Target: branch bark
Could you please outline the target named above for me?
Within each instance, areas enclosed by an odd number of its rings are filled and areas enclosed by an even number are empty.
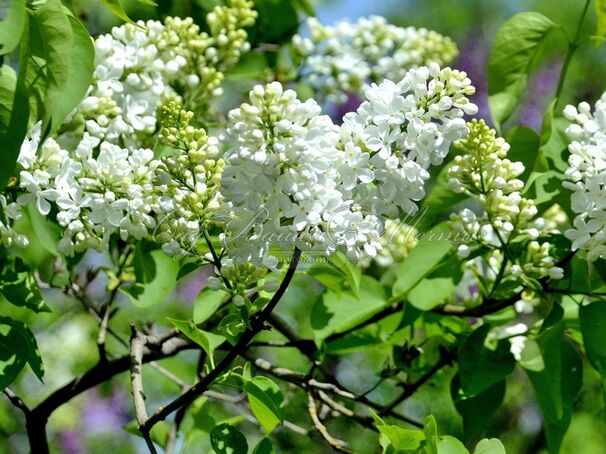
[[[232,363],[241,353],[245,351],[252,339],[263,329],[268,318],[286,291],[295,273],[302,252],[297,248],[295,248],[287,271],[278,289],[271,299],[261,312],[251,320],[249,329],[244,332],[236,344],[228,352],[218,365],[213,369],[200,381],[194,385],[185,392],[164,407],[159,408],[145,423],[140,425],[140,429],[149,431],[158,422],[163,420],[169,415],[180,408],[192,402],[207,390],[214,382],[218,378],[230,367]]]
[[[137,421],[140,427],[148,418],[145,402],[145,397],[143,385],[142,372],[144,349],[147,342],[146,336],[138,332],[133,324],[131,324],[130,357],[130,361],[131,389]],[[156,454],[157,452],[150,435],[150,431],[141,431],[142,435],[145,440],[151,454]]]

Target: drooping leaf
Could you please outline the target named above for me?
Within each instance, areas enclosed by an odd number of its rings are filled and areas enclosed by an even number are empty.
[[[136,282],[128,286],[120,288],[120,291],[126,295],[132,304],[139,307],[150,307],[160,303],[173,291],[176,281],[179,266],[177,261],[168,256],[161,250],[153,250],[149,254],[154,263],[156,272],[154,277],[151,281],[144,283]]]
[[[12,108],[15,89],[17,81],[15,70],[7,65],[0,66],[0,131],[6,130],[9,124]]]
[[[451,296],[455,291],[463,275],[460,260],[455,253],[444,259],[437,268],[432,271],[414,287],[409,291],[407,299],[414,307],[426,311],[430,310],[443,303],[445,299]]]
[[[29,328],[23,322],[7,317],[0,317],[0,367],[4,365],[4,369],[0,373],[0,383],[4,383],[8,381],[4,387],[8,385],[13,380],[23,367],[24,363],[28,363],[38,379],[42,381],[44,374],[44,368],[35,337]],[[8,327],[8,330],[2,327]]]
[[[547,446],[550,453],[558,453],[562,440],[571,420],[574,403],[582,385],[582,361],[578,353],[569,341],[564,339],[563,322],[559,322],[541,333],[537,339],[543,361],[544,367],[541,371],[525,370],[533,386],[539,406],[543,415]]]
[[[540,138],[532,129],[521,126],[516,126],[510,130],[506,137],[506,141],[510,144],[510,149],[507,157],[513,162],[519,161],[523,163],[525,168],[524,171],[518,178],[525,182],[534,169],[537,159],[539,156]]]
[[[124,21],[128,23],[135,24],[125,11],[122,5],[120,0],[102,0],[103,5],[116,16]]]
[[[426,454],[438,454],[438,440],[439,442],[437,427],[437,423],[435,417],[432,415],[430,415],[426,418],[423,430],[426,439],[425,448]]]
[[[205,321],[212,316],[221,305],[227,296],[227,292],[220,290],[214,291],[207,287],[204,287],[197,296],[194,303],[193,319],[196,324],[199,324]]]
[[[311,311],[311,323],[316,340],[322,340],[334,333],[342,332],[371,317],[382,309],[388,304],[384,290],[380,283],[369,276],[362,276],[358,299],[349,293],[338,293],[331,291],[327,291],[321,300],[315,303]]]
[[[392,291],[394,300],[404,298],[412,288],[416,285],[434,269],[452,248],[452,244],[447,237],[449,230],[447,223],[442,223],[435,227],[423,237],[411,251],[404,261],[396,267],[396,273],[397,278],[393,285]]]
[[[469,451],[465,447],[463,443],[457,439],[448,435],[440,437],[437,446],[437,450],[438,454],[469,454]]]
[[[493,351],[485,345],[485,340],[491,327],[487,323],[474,331],[460,344],[458,356],[461,388],[466,396],[472,397],[478,395],[492,386],[500,382],[512,372],[515,366],[515,360],[510,351],[508,340],[500,340]]]
[[[248,444],[245,436],[236,428],[228,424],[224,423],[217,426],[210,432],[210,440],[212,448],[217,454],[240,454],[248,452]]]
[[[500,440],[493,438],[490,439],[486,438],[479,441],[474,450],[472,454],[506,454],[505,448]]]
[[[549,208],[557,203],[569,217],[570,219],[575,218],[570,206],[570,191],[562,187],[564,177],[560,171],[552,170],[544,172],[534,172],[529,178],[527,185],[527,189],[524,195],[528,198],[534,199],[539,214],[543,213]]]
[[[0,125],[0,143],[2,143],[2,151],[0,154],[0,191],[5,188],[9,179],[13,173],[20,149],[27,132],[29,113],[28,92],[24,82],[24,76],[20,74],[18,78],[16,84],[11,105],[10,118],[8,121],[8,126],[5,128]]]
[[[488,62],[488,81],[489,103],[494,123],[499,125],[509,118],[517,106],[525,90],[530,70],[542,44],[550,33],[557,30],[563,33],[562,29],[548,18],[537,12],[521,12],[510,19],[498,30]]]
[[[16,306],[25,307],[35,312],[50,312],[50,309],[44,301],[40,292],[33,273],[18,259],[13,262],[6,265],[1,269],[0,276],[0,293],[8,301]]]
[[[271,440],[267,438],[264,438],[260,440],[260,441],[254,449],[252,454],[275,454]]]
[[[177,320],[169,318],[170,322],[185,335],[204,349],[210,359],[211,367],[214,367],[213,355],[216,348],[217,348],[226,341],[225,337],[206,331],[200,329],[196,327],[195,323],[189,321]]]
[[[152,252],[158,248],[152,242],[140,241],[136,244],[132,263],[134,270],[136,282],[140,284],[146,284],[153,281],[158,271],[156,267],[156,262],[152,253]]]
[[[67,16],[73,37],[68,56],[69,60],[68,71],[66,79],[64,83],[64,88],[56,99],[51,111],[51,132],[56,129],[73,110],[84,97],[92,80],[94,68],[94,47],[93,42],[86,28],[80,21],[70,14]]]
[[[0,320],[0,390],[3,390],[13,382],[27,363],[27,359],[29,355],[29,351],[27,343],[17,331],[9,324],[4,322],[2,317]]]
[[[284,418],[284,399],[281,391],[278,385],[268,378],[263,376],[256,376],[245,383],[244,387],[252,412],[263,427],[266,435],[272,432],[277,425],[283,422]]]
[[[506,388],[506,383],[504,380],[489,387],[475,396],[469,397],[460,389],[460,380],[458,375],[454,375],[451,384],[451,395],[456,409],[463,419],[463,427],[465,439],[468,440],[482,431],[488,426],[492,417],[500,407],[504,399]]]
[[[425,436],[422,430],[407,429],[392,425],[377,425],[377,429],[381,435],[381,444],[384,448],[384,452],[391,452],[395,453],[402,452],[417,452],[420,448],[425,440]]]
[[[604,376],[606,376],[606,301],[600,300],[587,305],[580,306],[579,311],[579,317],[585,350],[588,358],[593,367]]]
[[[21,63],[26,56],[28,58],[26,78],[27,89],[30,94],[30,109],[40,120],[44,120],[43,136],[49,132],[61,119],[54,115],[55,109],[62,103],[66,93],[71,88],[66,85],[70,74],[70,65],[77,63],[71,61],[72,50],[74,45],[74,34],[68,11],[64,8],[60,0],[48,0],[36,8],[34,12],[30,14],[29,27],[29,44],[22,52]]]
[[[0,23],[0,56],[11,53],[17,46],[21,38],[26,21],[26,0],[9,0],[9,3],[2,15],[3,19]]]

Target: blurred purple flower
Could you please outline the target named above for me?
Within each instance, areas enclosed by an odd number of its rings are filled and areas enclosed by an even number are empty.
[[[356,111],[362,102],[362,100],[358,96],[354,94],[348,93],[348,97],[346,102],[342,104],[338,105],[333,105],[331,109],[329,105],[329,111],[331,117],[335,123],[341,124],[343,117],[346,113]]]
[[[114,390],[110,396],[105,397],[100,395],[95,391],[88,394],[88,399],[83,408],[81,425],[87,427],[87,434],[112,434],[123,433],[122,428],[129,420],[128,413],[128,408],[129,396],[122,390]]]
[[[527,91],[528,95],[523,99],[525,100],[520,110],[519,121],[522,125],[526,126],[539,132],[541,128],[545,108],[550,99],[557,84],[562,64],[561,60],[557,60],[549,63],[532,76]]]
[[[491,125],[488,103],[488,89],[486,68],[490,50],[487,41],[479,30],[474,30],[468,36],[460,45],[460,52],[458,57],[452,67],[465,71],[476,89],[476,93],[469,99],[479,107],[478,117],[485,119]]]
[[[70,430],[65,430],[58,433],[58,440],[61,451],[61,453],[66,454],[81,454],[85,452],[85,450],[81,432],[75,429]]]
[[[213,266],[208,265],[190,274],[181,281],[178,287],[177,292],[180,298],[187,302],[191,301],[193,302],[198,294],[206,285],[208,278],[213,275]]]

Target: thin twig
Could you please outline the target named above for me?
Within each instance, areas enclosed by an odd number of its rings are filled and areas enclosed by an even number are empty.
[[[236,345],[231,348],[219,364],[206,375],[201,380],[164,407],[160,407],[141,427],[146,430],[150,430],[156,423],[163,420],[169,415],[183,406],[192,402],[206,391],[214,381],[222,375],[231,365],[234,360],[245,350],[252,339],[264,328],[266,320],[278,303],[286,291],[294,275],[302,252],[297,248],[295,249],[287,271],[278,289],[271,299],[261,312],[252,318],[249,329],[242,334]],[[226,340],[226,345],[229,345]]]
[[[100,361],[107,362],[108,360],[105,343],[111,309],[111,304],[109,303],[104,306],[103,310],[103,314],[101,317],[101,323],[99,329],[97,340],[97,345],[99,353],[99,357]]]
[[[5,388],[3,392],[9,400],[15,407],[19,409],[24,413],[26,417],[31,413],[29,408],[20,397],[15,394],[10,388]]]
[[[312,393],[308,391],[308,411],[314,427],[316,430],[333,449],[338,452],[348,453],[352,454],[352,452],[345,448],[345,444],[343,441],[336,439],[330,435],[325,425],[323,424],[318,415],[315,399]]]
[[[135,410],[136,418],[141,433],[146,442],[151,454],[156,454],[157,452],[150,435],[150,430],[142,427],[148,418],[145,402],[145,398],[142,375],[142,369],[144,349],[147,342],[146,338],[143,334],[139,333],[133,324],[131,324],[131,330],[132,332],[130,344],[130,353],[131,365],[130,369],[132,393]]]
[[[422,386],[428,381],[440,370],[452,362],[452,358],[450,352],[446,351],[440,351],[440,358],[436,364],[431,369],[426,372],[415,382],[405,387],[404,391],[390,403],[381,411],[379,413],[380,416],[384,416],[394,409],[405,400],[410,397]]]
[[[305,374],[284,368],[274,367],[267,361],[261,358],[255,358],[245,352],[242,357],[254,363],[256,367],[279,379],[297,386],[304,389],[309,388],[330,392],[335,395],[353,402],[357,402],[368,407],[380,412],[384,410],[384,406],[380,404],[370,400],[364,396],[357,395],[337,384],[321,382],[315,379],[309,377]],[[390,409],[386,414],[405,423],[409,424],[415,427],[423,427],[423,424],[415,420],[397,413]],[[367,427],[369,420],[363,420],[361,418],[358,422]]]

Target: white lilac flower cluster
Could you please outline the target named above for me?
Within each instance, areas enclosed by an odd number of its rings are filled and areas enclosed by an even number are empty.
[[[571,105],[567,106],[564,111],[564,116],[573,123],[567,128],[566,133],[571,141],[569,148],[568,168],[565,173],[567,181],[563,183],[564,187],[573,191],[571,198],[571,208],[577,215],[573,222],[573,227],[565,232],[565,236],[572,241],[572,250],[585,250],[587,260],[594,261],[600,258],[606,258],[606,205],[604,196],[606,184],[606,93],[596,102],[593,114],[589,104],[585,102],[581,103],[577,108]]]
[[[265,86],[257,85],[250,93],[250,103],[230,111],[225,140],[234,144],[225,156],[226,165],[224,170],[221,193],[231,207],[226,227],[225,241],[229,251],[246,259],[250,258],[263,260],[271,267],[269,248],[282,242],[290,249],[300,241],[312,248],[319,244],[329,249],[335,246],[326,235],[330,233],[334,242],[349,241],[356,242],[356,238],[341,238],[347,234],[345,226],[362,222],[362,214],[352,210],[337,186],[336,161],[338,152],[339,130],[327,115],[321,115],[321,108],[312,98],[302,103],[293,90],[284,90],[280,83],[275,82]]]
[[[183,110],[173,102],[160,109],[160,121],[163,127],[160,140],[178,152],[167,154],[157,161],[151,149],[128,149],[92,136],[85,132],[75,150],[66,151],[51,137],[39,145],[41,123],[38,123],[22,146],[18,161],[20,167],[19,186],[24,192],[16,200],[21,205],[34,204],[42,215],[48,215],[54,205],[58,224],[65,229],[58,247],[59,251],[68,256],[89,249],[106,250],[111,236],[117,232],[124,241],[130,238],[138,240],[150,236],[161,245],[168,255],[181,255],[195,251],[195,245],[212,218],[212,213],[217,210],[223,160],[219,158],[218,139],[207,137],[205,131],[188,125],[194,113]],[[15,213],[13,207],[9,205],[7,213]]]
[[[366,99],[356,111],[346,114],[341,129],[343,151],[338,167],[343,187],[367,210],[377,215],[397,218],[401,209],[409,216],[418,210],[415,202],[425,197],[424,185],[429,176],[428,167],[442,163],[449,150],[451,143],[466,136],[468,129],[463,115],[477,113],[477,106],[469,101],[468,97],[476,91],[464,72],[448,68],[440,69],[436,64],[408,71],[402,80],[397,83],[387,80],[378,85],[374,84],[365,91]]]
[[[328,253],[341,248],[351,257],[375,256],[380,248],[385,218],[397,218],[402,210],[409,215],[418,209],[415,203],[424,196],[424,187],[430,165],[441,163],[453,141],[464,137],[468,131],[463,115],[476,113],[477,109],[466,97],[475,92],[464,72],[432,65],[409,71],[399,83],[385,81],[366,90],[367,99],[356,112],[347,115],[342,126],[337,126],[326,116],[320,114],[320,108],[314,100],[300,102],[292,90],[285,90],[277,83],[255,87],[250,94],[250,102],[231,112],[225,138],[233,144],[227,154],[221,192],[231,209],[225,238],[228,248],[246,258],[269,259],[271,247],[284,238],[291,249],[293,234],[308,247]]]
[[[479,216],[467,208],[451,216],[455,229],[478,240],[477,246],[483,245],[495,249],[488,261],[490,266],[496,270],[500,268],[504,260],[508,260],[507,275],[517,279],[523,276],[536,279],[543,277],[562,278],[563,270],[557,267],[551,253],[551,245],[547,242],[539,242],[540,235],[548,232],[548,226],[544,219],[536,217],[538,211],[532,201],[521,196],[520,191],[525,184],[517,178],[525,171],[522,162],[512,162],[507,157],[509,146],[504,139],[496,137],[496,132],[487,126],[483,120],[472,120],[469,124],[470,134],[456,144],[464,153],[456,156],[448,174],[450,187],[453,191],[465,193],[475,199],[483,209]],[[513,263],[514,258],[507,254],[513,240],[527,238],[526,250],[519,259],[519,263]],[[465,258],[475,245],[462,244],[459,248],[459,254]]]
[[[223,74],[237,62],[241,54],[249,49],[245,27],[252,26],[257,15],[250,0],[229,0],[225,6],[216,6],[207,16],[209,32],[202,32],[192,19],[167,18],[164,23],[157,21],[140,22],[136,25],[128,24],[113,28],[110,34],[99,36],[95,42],[95,66],[94,79],[87,96],[76,110],[74,120],[84,119],[86,131],[94,137],[131,148],[149,144],[147,140],[157,129],[156,110],[167,99],[183,99],[193,106],[200,104],[203,108],[212,97],[220,94]]]
[[[423,28],[407,27],[403,28],[388,24],[384,17],[370,16],[353,23],[342,21],[333,26],[324,26],[315,18],[309,18],[307,22],[311,38],[305,38],[298,34],[293,37],[292,44],[295,51],[303,60],[301,71],[307,81],[333,101],[344,102],[348,93],[362,95],[364,88],[371,82],[379,82],[384,79],[400,80],[409,69],[427,65],[432,62],[444,66],[449,64],[456,56],[458,52],[456,46],[452,40],[437,33]]]
[[[141,240],[154,226],[153,211],[155,204],[153,177],[154,171],[153,152],[148,149],[126,149],[106,141],[102,142],[97,138],[86,133],[74,151],[64,150],[52,137],[39,144],[41,124],[39,122],[22,146],[18,160],[20,166],[19,187],[25,192],[16,199],[19,204],[26,205],[34,203],[40,213],[45,216],[49,214],[53,204],[57,208],[56,220],[65,229],[57,250],[67,255],[93,248],[99,250],[106,249],[111,235],[118,232],[123,239],[130,236]]]

